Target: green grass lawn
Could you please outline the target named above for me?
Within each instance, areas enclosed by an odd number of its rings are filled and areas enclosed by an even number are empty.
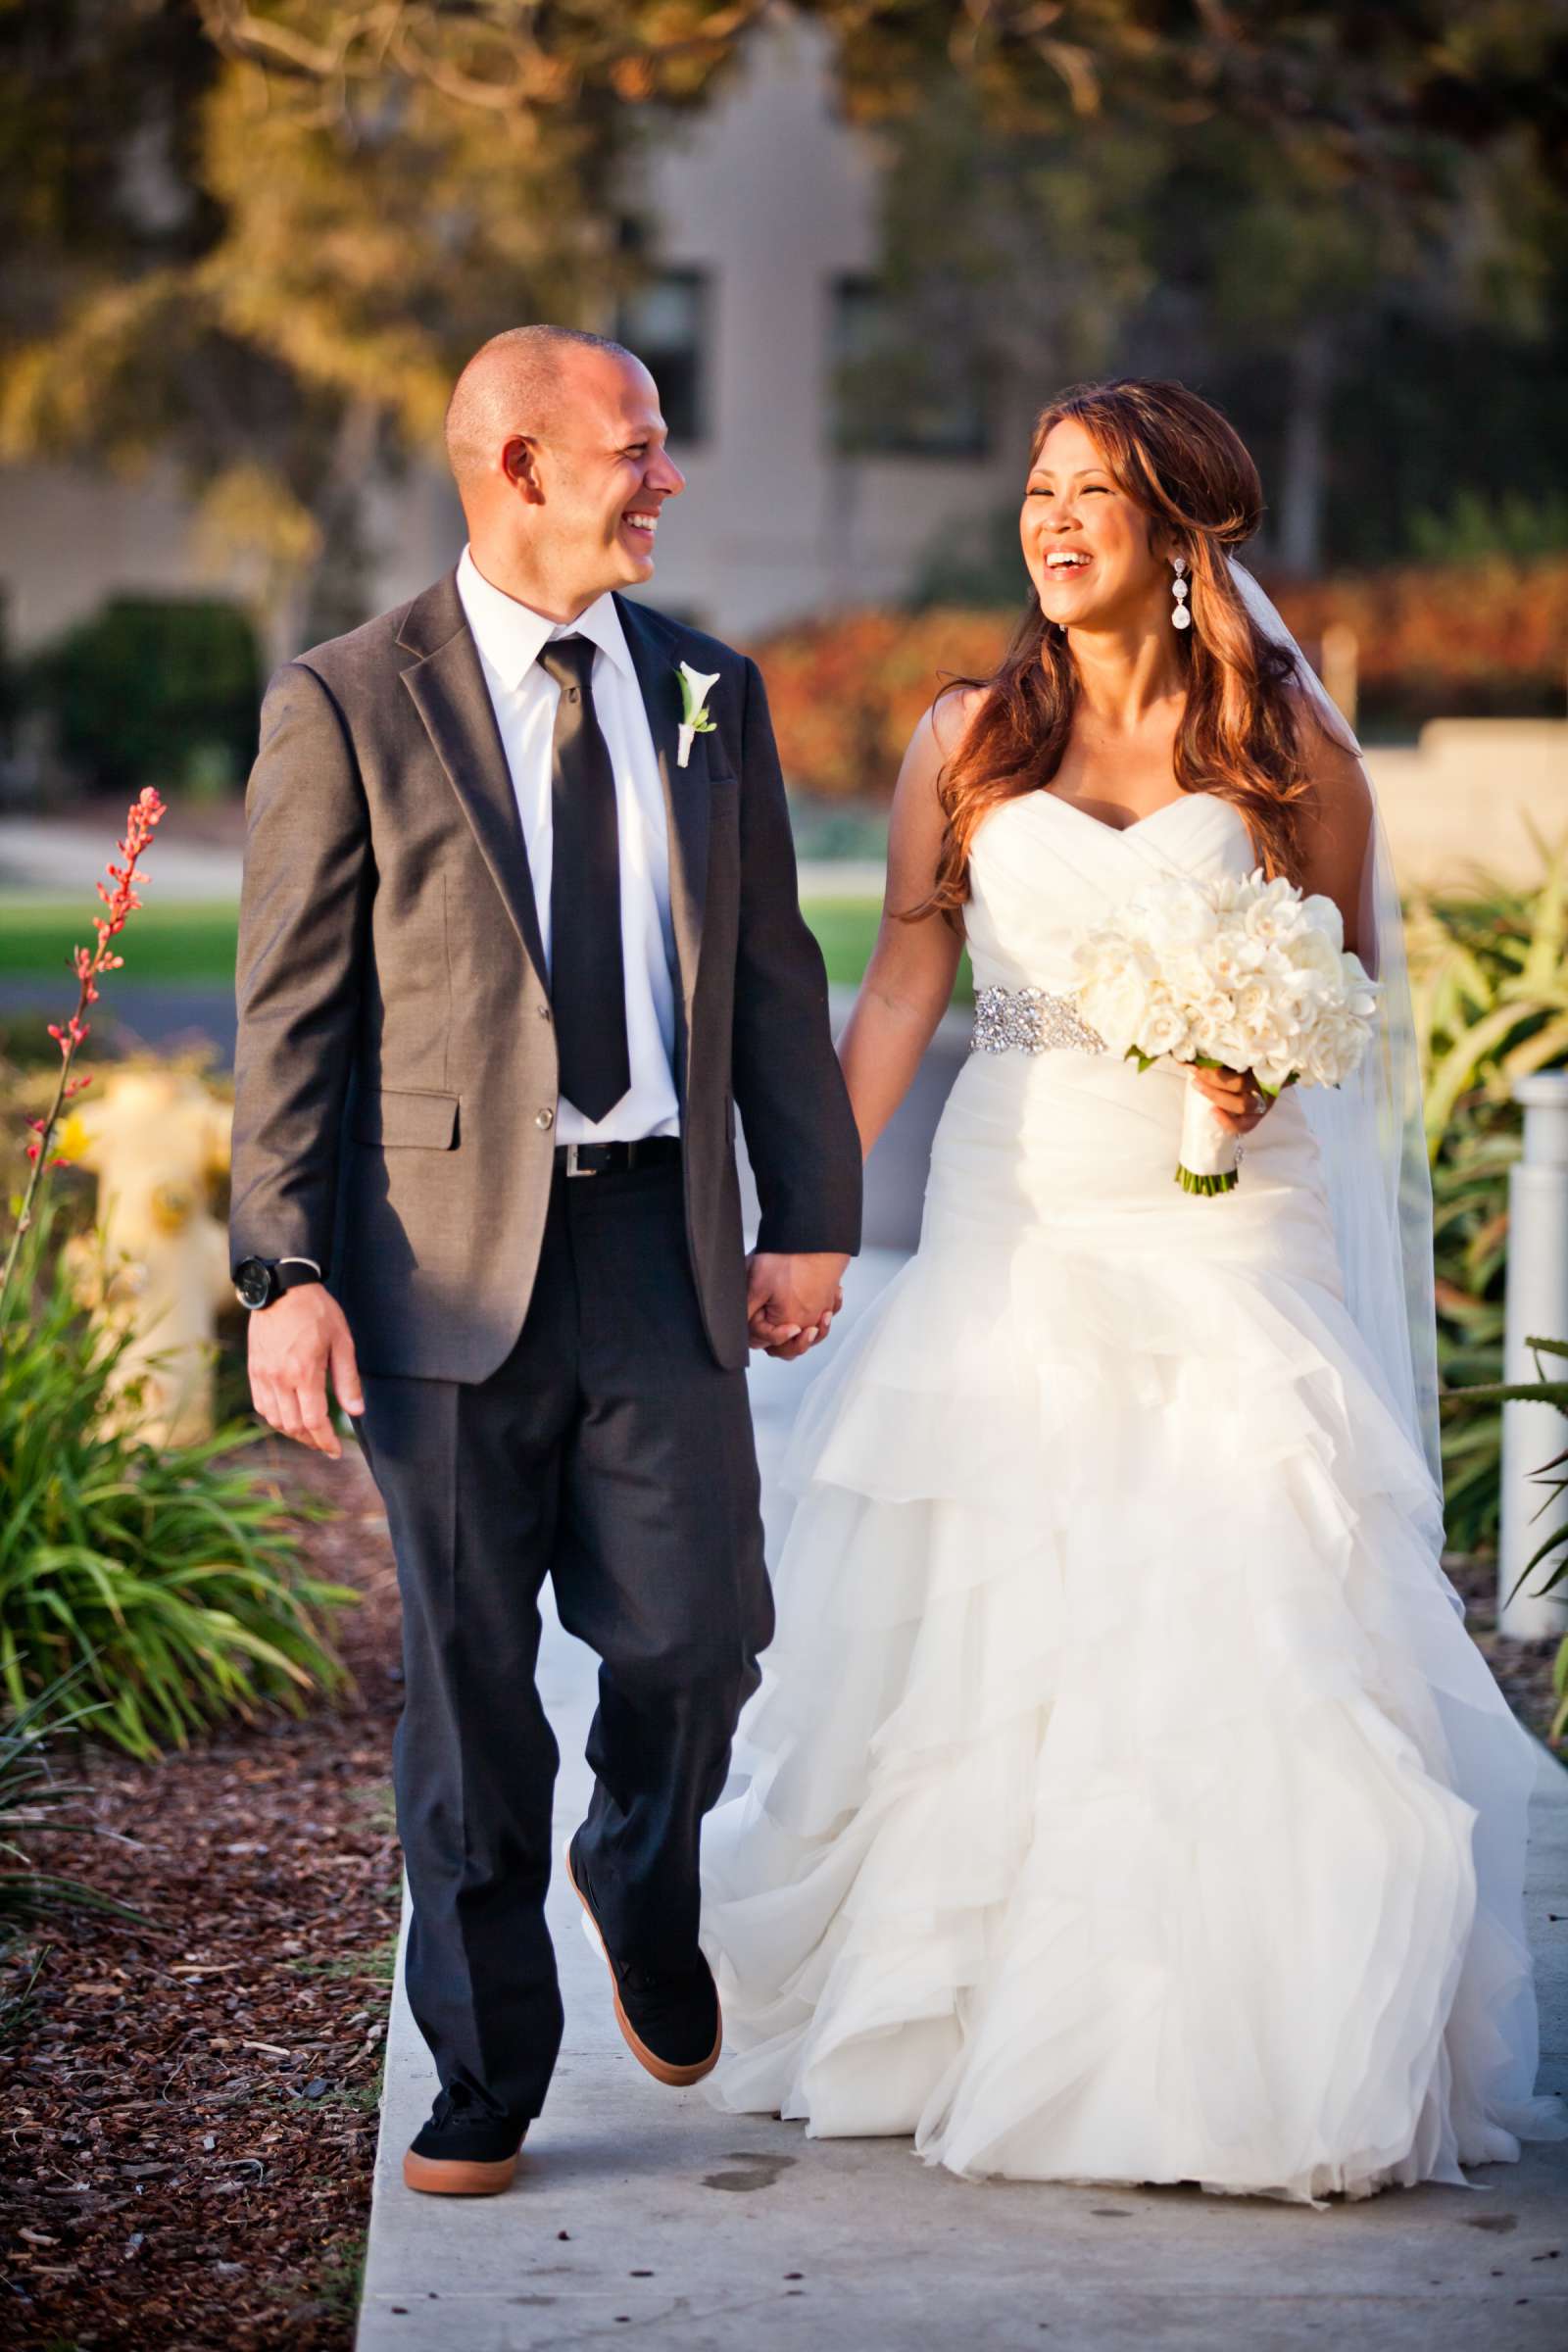
[[[182,984],[201,988],[232,984],[237,931],[237,906],[229,902],[180,903],[165,906],[148,905],[131,916],[116,950],[125,956],[123,980],[136,983]],[[57,902],[9,895],[0,901],[0,976],[60,977],[67,985],[73,981],[72,953],[74,946],[94,947],[93,915],[103,909],[89,895],[84,901]],[[110,974],[105,992],[122,975]]]
[[[125,956],[123,980],[131,984],[180,984],[196,988],[228,987],[233,980],[238,909],[229,902],[148,905],[131,918],[120,945]],[[74,944],[93,945],[92,901],[63,903],[14,896],[0,899],[0,975],[72,979],[71,956]],[[856,987],[863,974],[879,922],[879,904],[869,899],[815,901],[804,912],[822,949],[831,982]],[[960,970],[956,1000],[969,1003],[971,991],[966,960]]]
[[[808,902],[802,909],[822,950],[830,984],[856,987],[863,976],[880,922],[880,901],[848,899]],[[960,960],[954,993],[954,1004],[965,1006],[973,1004],[973,986],[969,960],[966,952]]]
[[[808,903],[802,909],[821,949],[831,984],[852,987],[859,985],[875,939],[880,917],[880,904],[870,900],[830,900]]]

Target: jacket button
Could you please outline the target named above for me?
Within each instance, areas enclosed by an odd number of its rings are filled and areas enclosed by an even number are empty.
[[[548,1130],[554,1126],[556,1113],[552,1107],[547,1106],[541,1108],[536,1115],[536,1126],[542,1130]]]

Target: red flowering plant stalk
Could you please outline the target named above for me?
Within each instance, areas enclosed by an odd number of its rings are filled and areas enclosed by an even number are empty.
[[[54,1097],[45,1116],[28,1120],[36,1139],[26,1147],[30,1168],[0,1280],[0,1330],[4,1323],[5,1304],[24,1236],[30,1228],[40,1183],[46,1167],[71,1164],[64,1153],[50,1152],[55,1131],[66,1104],[90,1083],[90,1075],[74,1076],[72,1062],[92,1026],[83,1016],[99,996],[98,977],[122,966],[124,958],[111,950],[111,942],[121,934],[129,915],[142,906],[135,885],[147,878],[138,863],[166,808],[155,788],[147,786],[129,808],[126,834],[117,845],[126,860],[122,866],[110,861],[107,870],[114,887],[100,881],[96,890],[109,912],[93,919],[98,942],[94,949],[74,947],[73,960],[79,987],[76,1005],[65,1025],[49,1023],[49,1033],[59,1044],[63,1063]]]

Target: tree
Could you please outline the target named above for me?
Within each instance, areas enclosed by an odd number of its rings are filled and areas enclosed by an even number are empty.
[[[981,351],[997,392],[999,429],[1021,450],[1041,400],[1078,375],[1117,372],[1177,374],[1227,402],[1263,458],[1273,500],[1266,552],[1277,570],[1302,577],[1321,567],[1341,395],[1367,407],[1356,426],[1387,446],[1408,431],[1380,379],[1399,369],[1398,338],[1423,334],[1427,352],[1485,328],[1504,350],[1562,342],[1568,205],[1524,133],[1470,146],[1434,128],[1405,131],[1398,152],[1356,153],[1317,122],[1270,124],[1243,114],[1189,116],[1147,88],[1114,109],[1043,126],[1030,119],[1001,121],[979,92],[937,83],[888,129],[883,226],[890,329],[852,384],[872,412],[913,382],[935,398],[962,355]],[[956,593],[976,555],[950,551],[924,587],[930,597]],[[1544,385],[1534,415],[1537,447],[1550,446]],[[980,563],[1010,582],[1017,564],[980,553]]]
[[[132,469],[167,452],[177,457],[207,528],[259,556],[274,605],[292,590],[299,609],[283,630],[298,637],[354,616],[356,578],[364,553],[362,490],[373,473],[434,444],[454,368],[495,327],[533,315],[578,319],[603,298],[617,266],[605,232],[605,142],[592,108],[497,120],[396,72],[357,84],[352,105],[327,109],[315,85],[279,82],[264,66],[218,52],[192,10],[160,9],[146,48],[132,37],[140,8],[68,3],[42,26],[30,10],[0,17],[21,73],[3,76],[47,98],[38,118],[17,105],[4,126],[8,206],[28,265],[0,323],[0,455],[76,457]]]
[[[965,12],[866,8],[842,47],[851,99],[883,122],[891,154],[885,204],[886,279],[902,327],[858,368],[852,388],[873,412],[915,386],[938,401],[968,355],[982,351],[996,388],[1000,428],[1022,441],[1025,417],[1049,387],[1116,366],[1237,385],[1261,417],[1278,495],[1270,550],[1280,569],[1305,574],[1320,564],[1330,486],[1327,453],[1337,389],[1355,380],[1358,362],[1419,331],[1430,349],[1480,328],[1528,350],[1555,333],[1568,215],[1568,4],[1549,0],[1523,11],[1506,0],[1405,0],[1396,7],[1242,5],[1026,7],[1003,3]],[[941,45],[931,16],[944,12],[952,29]]]
[[[9,263],[0,303],[0,461],[56,456],[129,467],[170,457],[181,467],[209,529],[257,555],[287,637],[353,615],[364,553],[366,480],[430,447],[452,369],[496,324],[529,316],[597,322],[632,266],[612,235],[620,162],[664,109],[702,104],[770,5],[762,0],[0,0],[0,229]],[[908,129],[940,102],[983,126],[982,151],[1025,156],[1036,205],[991,205],[990,283],[1021,289],[1020,327],[1136,308],[1155,267],[1138,220],[1165,181],[1176,221],[1196,183],[1168,187],[1176,146],[1197,158],[1232,139],[1287,157],[1298,188],[1310,173],[1393,206],[1427,201],[1434,161],[1518,148],[1531,173],[1563,172],[1568,0],[1297,6],[1149,0],[799,0],[834,35],[847,106],[861,120]],[[1074,221],[1073,267],[1053,256],[1059,284],[1037,285],[1015,246],[1037,219]],[[972,318],[956,230],[932,220],[948,253],[947,315]],[[1313,364],[1302,354],[1302,469],[1310,473]]]

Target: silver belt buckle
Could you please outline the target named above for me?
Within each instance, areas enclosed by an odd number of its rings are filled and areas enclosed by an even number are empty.
[[[590,1178],[596,1176],[600,1171],[593,1167],[583,1167],[578,1164],[579,1146],[575,1142],[566,1146],[566,1174],[568,1178]]]

